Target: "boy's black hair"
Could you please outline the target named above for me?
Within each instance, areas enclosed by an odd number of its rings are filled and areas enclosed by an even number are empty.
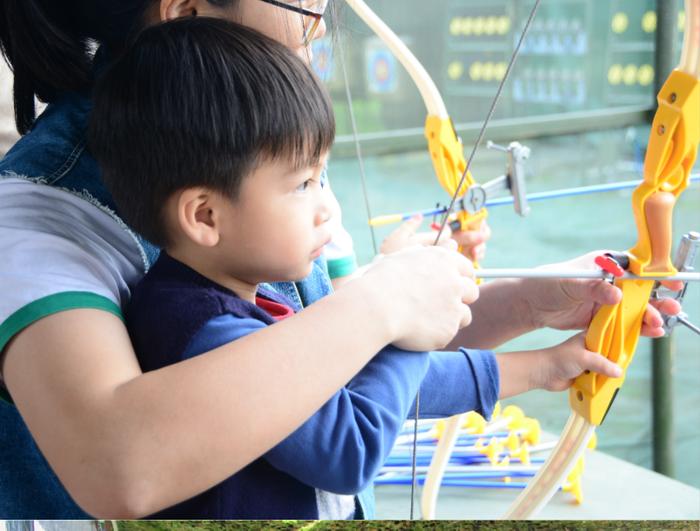
[[[162,212],[165,201],[176,191],[195,186],[204,186],[234,198],[244,177],[262,160],[288,159],[294,167],[313,165],[332,144],[335,132],[333,110],[327,93],[309,67],[284,46],[249,28],[219,19],[197,17],[175,20],[146,29],[100,79],[96,87],[88,134],[89,147],[101,166],[104,181],[117,203],[120,214],[135,230],[157,245],[166,246],[169,242],[164,226]]]

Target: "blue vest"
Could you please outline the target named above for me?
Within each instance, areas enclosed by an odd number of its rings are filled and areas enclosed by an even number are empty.
[[[221,315],[229,314],[242,319],[253,318],[269,325],[275,322],[268,313],[250,302],[240,299],[236,294],[204,277],[180,262],[163,253],[133,294],[126,313],[128,325],[143,371],[154,370],[183,360],[187,349],[197,332],[210,320]],[[315,489],[299,482],[291,476],[273,467],[262,457],[216,486],[193,498],[152,516],[156,519],[318,519]],[[284,297],[269,290],[259,289],[258,295],[289,306],[290,302]]]

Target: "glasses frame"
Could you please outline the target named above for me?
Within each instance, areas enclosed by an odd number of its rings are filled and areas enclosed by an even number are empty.
[[[303,46],[308,46],[311,42],[322,20],[324,13],[319,13],[278,0],[260,0],[266,3],[294,12],[313,19],[313,22],[309,28],[304,27],[304,36],[302,42]]]

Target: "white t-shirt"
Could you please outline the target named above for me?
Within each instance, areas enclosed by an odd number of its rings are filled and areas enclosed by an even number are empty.
[[[72,193],[19,178],[0,178],[0,285],[2,289],[0,300],[0,352],[11,338],[31,323],[54,313],[75,308],[93,308],[105,310],[121,316],[121,308],[129,298],[131,288],[146,273],[147,263],[143,250],[136,237],[115,214],[98,205],[88,197],[80,197]]]
[[[327,194],[331,207],[332,214],[328,226],[331,236],[331,241],[324,247],[324,252],[327,263],[330,278],[333,279],[346,276],[352,274],[357,268],[357,262],[352,238],[342,224],[342,213],[341,208],[337,200],[330,187],[330,183],[327,181],[323,191]]]

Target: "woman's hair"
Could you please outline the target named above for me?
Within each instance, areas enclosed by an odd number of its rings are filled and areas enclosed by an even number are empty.
[[[58,94],[68,91],[88,91],[91,85],[92,59],[96,43],[105,44],[115,52],[123,47],[130,35],[142,28],[144,11],[156,0],[2,0],[0,7],[0,49],[14,73],[14,96],[15,122],[19,133],[24,134],[29,131],[35,119],[35,97],[44,102],[53,102]],[[236,0],[207,0],[213,5],[224,6]]]
[[[104,180],[126,222],[154,243],[164,246],[169,242],[161,214],[166,200],[175,192],[189,187],[203,186],[235,199],[243,178],[264,161],[285,160],[297,168],[314,165],[331,146],[335,136],[335,123],[329,96],[310,68],[283,45],[247,27],[214,18],[197,17],[179,19],[146,29],[97,82],[93,96],[94,104],[88,131],[89,148],[101,166]]]

